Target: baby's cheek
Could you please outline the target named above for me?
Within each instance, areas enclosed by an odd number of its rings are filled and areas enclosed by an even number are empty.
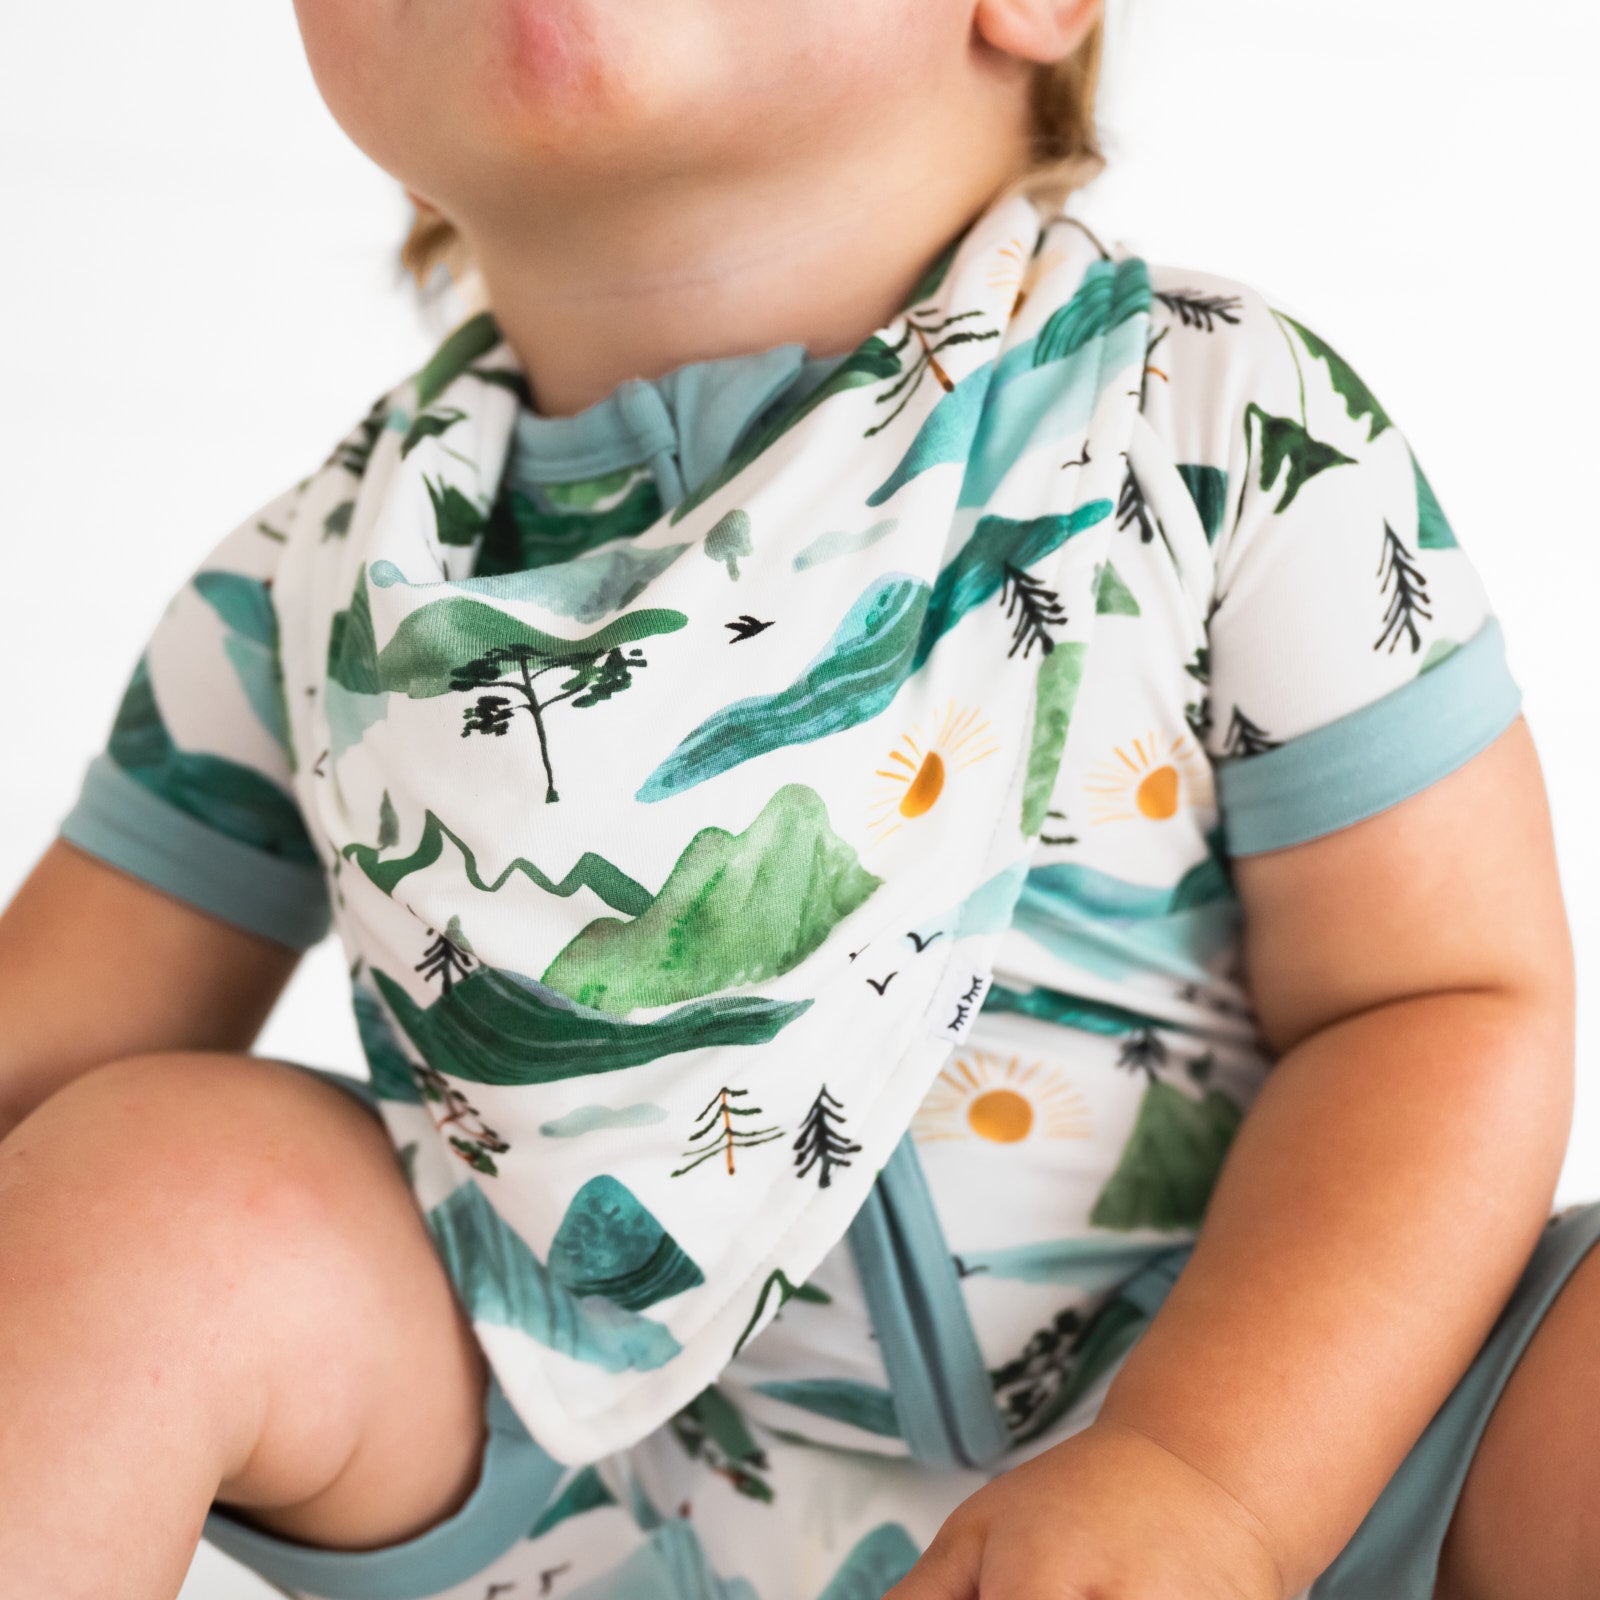
[[[397,179],[426,193],[440,185],[453,157],[453,132],[471,125],[463,110],[481,99],[481,86],[471,82],[477,63],[489,51],[482,39],[485,12],[503,0],[463,0],[455,8],[410,4],[408,0],[294,0],[302,41],[319,93],[343,131],[370,159]]]
[[[319,92],[339,124],[358,145],[379,160],[371,146],[382,130],[386,79],[391,85],[397,41],[391,0],[294,0],[298,24],[309,64]]]
[[[506,73],[526,82],[537,92],[563,94],[576,91],[597,78],[601,72],[600,50],[593,22],[581,5],[547,0],[507,0],[502,9],[503,62]]]

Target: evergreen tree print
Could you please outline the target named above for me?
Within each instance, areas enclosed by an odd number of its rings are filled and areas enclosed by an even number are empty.
[[[1157,1080],[1157,1067],[1165,1063],[1170,1052],[1153,1028],[1145,1027],[1130,1033],[1119,1046],[1117,1066],[1134,1070],[1143,1070],[1151,1084]]]
[[[1241,302],[1238,296],[1206,296],[1193,289],[1179,289],[1168,291],[1153,291],[1153,297],[1177,315],[1183,326],[1198,329],[1208,334],[1214,332],[1218,320],[1233,326],[1240,323],[1238,312]]]
[[[1039,644],[1042,654],[1048,655],[1056,645],[1048,629],[1065,624],[1068,619],[1056,593],[1023,569],[1005,561],[1003,568],[1001,603],[1007,620],[1014,618],[1012,644],[1007,653],[1009,659],[1021,646],[1023,659],[1027,659],[1034,645]]]
[[[1281,742],[1269,738],[1263,729],[1244,714],[1239,707],[1235,706],[1227,735],[1223,747],[1223,754],[1229,756],[1248,756],[1276,747]]]
[[[804,1178],[815,1165],[820,1189],[830,1187],[833,1167],[851,1165],[849,1155],[862,1150],[860,1144],[846,1139],[840,1130],[843,1123],[842,1103],[833,1097],[823,1083],[805,1118],[799,1135],[794,1142],[797,1177]]]
[[[457,1155],[476,1170],[490,1176],[500,1175],[492,1155],[508,1152],[510,1144],[488,1125],[465,1094],[428,1063],[408,1062],[418,1092],[426,1104],[443,1108],[443,1119],[433,1119],[436,1130],[442,1133],[453,1126],[460,1131],[445,1136]],[[437,934],[414,969],[422,973],[426,982],[438,977],[444,994],[475,965],[475,957],[460,926],[459,916],[451,916],[444,931]]]
[[[461,693],[504,687],[520,698],[521,705],[504,695],[481,694],[464,713],[463,738],[473,734],[504,736],[517,709],[529,712],[536,730],[547,783],[545,803],[559,801],[553,773],[545,719],[550,709],[566,701],[579,710],[601,704],[633,687],[634,673],[648,664],[640,646],[585,649],[581,644],[569,649],[550,649],[534,644],[514,643],[496,646],[453,670],[449,687]],[[569,673],[556,692],[541,696],[536,680],[552,672]]]
[[[458,916],[452,916],[444,932],[438,933],[413,969],[421,973],[425,982],[439,978],[442,994],[449,994],[453,983],[466,976],[474,963],[474,957],[460,929]],[[428,932],[435,933],[431,927]]]
[[[1186,722],[1197,741],[1203,745],[1207,744],[1213,725],[1212,704],[1210,694],[1203,691],[1197,700],[1186,703],[1183,709]],[[1198,683],[1208,690],[1210,681],[1209,644],[1198,646],[1185,664],[1185,671]]]
[[[775,1128],[752,1128],[735,1124],[734,1119],[760,1116],[764,1113],[759,1106],[742,1107],[733,1102],[749,1095],[749,1091],[732,1089],[724,1085],[698,1115],[696,1127],[687,1140],[689,1148],[683,1152],[687,1164],[671,1173],[671,1177],[682,1176],[716,1155],[725,1155],[727,1175],[735,1175],[735,1151],[751,1148],[782,1136],[782,1130]]]
[[[995,1398],[1012,1439],[1025,1438],[1056,1400],[1075,1366],[1084,1333],[1083,1318],[1077,1309],[1067,1308],[1057,1313],[1048,1327],[1036,1331],[1019,1356],[988,1372]]]
[[[899,404],[879,422],[864,431],[863,438],[869,438],[891,425],[916,391],[924,373],[931,372],[946,394],[954,389],[954,383],[938,359],[939,353],[954,345],[999,338],[999,328],[953,328],[955,324],[982,315],[978,309],[952,314],[942,320],[921,321],[907,314],[905,332],[888,350],[898,361],[914,335],[920,345],[915,359],[887,389],[875,399],[880,405],[900,396]]]
[[[506,1153],[511,1147],[483,1118],[464,1093],[429,1064],[412,1062],[411,1069],[418,1091],[429,1106],[440,1106],[445,1114],[435,1121],[431,1108],[428,1115],[441,1134],[454,1126],[460,1132],[445,1135],[458,1156],[477,1171],[490,1176],[500,1176],[492,1155]]]
[[[1392,579],[1394,588],[1384,615],[1384,627],[1373,647],[1375,651],[1387,638],[1391,655],[1402,633],[1408,637],[1413,655],[1422,647],[1416,620],[1418,616],[1431,620],[1425,576],[1415,559],[1386,520],[1379,569],[1381,591],[1387,591]]]
[[[1143,493],[1130,466],[1125,472],[1116,510],[1117,526],[1124,531],[1133,524],[1138,526],[1141,542],[1148,543],[1154,538],[1156,524]]]

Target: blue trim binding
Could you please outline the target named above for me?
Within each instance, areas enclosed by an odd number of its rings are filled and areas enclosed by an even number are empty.
[[[1506,666],[1502,629],[1491,614],[1475,635],[1426,671],[1363,707],[1258,754],[1218,762],[1214,773],[1228,854],[1236,856],[1281,848],[1342,828],[1396,804],[1459,767],[1505,730],[1520,710],[1521,691]]]
[[[896,1414],[913,1459],[938,1467],[984,1467],[996,1460],[1010,1442],[910,1133],[902,1137],[846,1234],[884,1361]]]
[[[89,762],[78,799],[59,825],[59,834],[72,844],[164,892],[233,925],[296,949],[306,949],[324,937],[332,923],[327,888],[321,867],[287,860],[232,838],[164,800],[129,775],[104,751]]]
[[[206,1541],[276,1585],[332,1600],[425,1600],[467,1581],[527,1536],[561,1479],[572,1470],[549,1457],[528,1435],[491,1371],[485,1409],[489,1430],[479,1481],[464,1504],[444,1521],[413,1539],[372,1551],[340,1551],[301,1545],[250,1527],[214,1505],[201,1530]]]

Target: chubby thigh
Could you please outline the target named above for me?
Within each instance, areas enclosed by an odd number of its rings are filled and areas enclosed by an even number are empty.
[[[0,1249],[9,1309],[0,1308],[0,1356],[10,1448],[0,1443],[0,1469],[19,1561],[48,1577],[49,1548],[76,1547],[83,1576],[82,1527],[131,1528],[126,1552],[108,1530],[95,1547],[111,1572],[142,1568],[153,1581],[186,1567],[210,1503],[268,1532],[330,1548],[372,1548],[416,1535],[455,1510],[470,1494],[481,1468],[487,1369],[379,1118],[354,1097],[300,1069],[260,1058],[199,1051],[133,1056],[85,1073],[57,1091],[0,1141]]]

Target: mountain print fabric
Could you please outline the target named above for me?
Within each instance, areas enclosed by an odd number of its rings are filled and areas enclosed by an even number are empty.
[[[336,922],[405,1060],[470,1095],[474,1114],[436,1124],[427,1105],[385,1102],[390,1134],[418,1145],[410,1175],[509,1400],[555,1458],[580,1463],[635,1442],[689,1403],[779,1308],[774,1283],[801,1284],[844,1233],[987,989],[994,948],[1019,894],[1066,729],[1048,662],[1086,654],[1099,622],[1096,589],[1137,401],[1151,293],[1143,261],[1102,259],[1080,230],[1015,196],[992,207],[941,257],[894,322],[870,336],[808,397],[618,551],[605,545],[508,575],[474,572],[516,423],[519,371],[488,313],[460,327],[425,369],[393,393],[358,478],[337,459],[306,482],[287,522],[271,592],[295,795],[323,864],[336,877]],[[827,1091],[854,1159],[796,1169],[789,1147]],[[611,1125],[569,1142],[539,1134],[596,1104],[661,1106],[661,1123]],[[792,555],[822,532],[894,518],[895,531],[795,573]],[[743,644],[737,688],[721,668],[730,609],[772,624]],[[882,773],[909,763],[899,827],[877,826]],[[728,1184],[737,1187],[741,1227],[730,1231]]]
[[[719,1229],[757,1194],[836,1197],[884,1169],[903,1136],[922,1170],[937,1262],[949,1278],[1008,1452],[1029,1451],[1090,1420],[1096,1352],[1120,1359],[1117,1288],[1194,1236],[1229,1141],[1269,1066],[1244,987],[1229,859],[1348,825],[1453,770],[1510,722],[1518,703],[1485,594],[1407,443],[1354,370],[1319,336],[1231,279],[1141,264],[1065,219],[1043,220],[1010,280],[1011,317],[958,318],[954,268],[881,337],[839,363],[837,382],[748,429],[718,473],[682,492],[644,462],[519,494],[516,456],[496,463],[450,383],[472,367],[512,415],[527,399],[478,324],[363,420],[320,471],[237,528],[167,608],[65,834],[207,908],[307,944],[331,906],[351,955],[358,1023],[385,1119],[506,1391],[532,1347],[556,1370],[622,1380],[667,1370],[686,1347],[669,1313],[715,1283],[716,1245],[676,1218],[672,1196],[697,1183]],[[838,1232],[809,1271],[779,1265],[748,1286],[715,1390],[763,1444],[898,1470],[929,1455],[873,1334],[883,1316]],[[937,1041],[900,1113],[886,1118],[850,1078],[855,1050],[892,1054],[865,1032],[774,1063],[827,991],[802,989],[807,962],[899,955],[860,972],[887,996],[958,928],[990,945],[989,983],[957,1038]],[[992,778],[1011,740],[1015,859],[965,893],[955,922],[914,922],[871,949],[863,937],[902,856],[974,776]],[[428,553],[355,560],[365,475],[383,451],[418,466]],[[1007,733],[1004,693],[956,670],[916,707],[905,691],[984,619],[1001,660],[1028,670],[1025,729]],[[234,900],[115,833],[111,801],[232,851]],[[854,515],[760,510],[802,506],[809,448],[834,461],[834,401],[861,401]],[[1116,398],[1073,361],[1129,338],[1125,442],[1103,454],[1073,408]],[[694,812],[657,855],[602,840],[599,820],[616,800]],[[944,483],[944,543],[920,569],[902,555],[909,491]],[[696,1391],[638,1446],[718,1460]],[[357,777],[374,735],[410,749],[408,716],[438,710],[433,758]],[[837,584],[834,610],[800,605],[808,574],[840,574],[853,558],[927,588]],[[1050,537],[1033,496],[1098,464],[1108,469]],[[554,933],[535,962],[500,955],[531,907]],[[648,703],[640,691],[690,643],[707,666]],[[1026,229],[975,227],[997,276]],[[1046,561],[1100,538],[1076,591]],[[961,383],[988,365],[994,398],[962,423]],[[849,747],[870,756],[854,791],[823,777]],[[478,811],[435,805],[434,761]],[[740,1062],[688,1097],[684,1065]],[[799,634],[791,655],[755,668],[748,653]],[[325,613],[325,656],[305,643],[315,594]],[[954,1467],[918,1490],[953,1507]],[[702,609],[668,585],[687,558]],[[283,564],[298,537],[307,568],[287,589]],[[605,1154],[617,1140],[641,1157],[641,1175]],[[970,427],[964,463],[942,430]]]

